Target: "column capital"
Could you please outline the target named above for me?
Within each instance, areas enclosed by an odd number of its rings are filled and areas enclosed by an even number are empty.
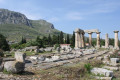
[[[94,32],[88,32],[88,34],[92,34]]]
[[[114,33],[118,33],[120,31],[114,31]]]
[[[102,32],[96,32],[96,34],[100,34]]]

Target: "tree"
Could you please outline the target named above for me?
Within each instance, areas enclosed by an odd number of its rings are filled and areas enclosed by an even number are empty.
[[[43,43],[43,45],[48,45],[48,38],[44,36],[42,39]]]
[[[35,45],[36,43],[36,47],[37,45],[40,49],[40,47],[44,47],[43,44],[42,38],[41,40],[39,36],[37,36],[36,41]]]
[[[114,45],[114,40],[115,39],[111,38],[109,40],[109,45],[115,46]]]
[[[89,38],[86,38],[86,43],[89,43]]]
[[[60,37],[60,44],[63,44],[64,43],[63,36],[63,32],[61,30]]]
[[[22,37],[22,41],[21,39],[20,44],[22,44],[26,43],[26,38],[24,37]]]
[[[48,40],[48,45],[51,46],[52,46],[52,40],[50,35],[49,33]]]
[[[104,39],[100,39],[100,43],[102,47],[103,46],[105,45],[105,40]]]
[[[58,37],[55,35],[53,35],[52,38],[52,42],[53,44],[57,44],[58,42]]]
[[[69,44],[70,44],[69,34],[67,34],[67,39],[66,43]]]
[[[10,50],[10,48],[7,41],[6,42],[6,38],[1,34],[0,35],[0,49],[4,50],[5,51]]]
[[[94,46],[95,48],[96,44],[96,40],[93,40],[92,42],[92,46]]]
[[[70,42],[72,47],[75,47],[75,33],[74,31]]]
[[[57,38],[57,42],[59,45],[60,41],[60,36],[58,34]]]

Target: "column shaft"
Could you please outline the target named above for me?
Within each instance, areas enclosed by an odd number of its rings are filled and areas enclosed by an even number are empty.
[[[106,34],[105,43],[105,48],[109,48],[109,41],[108,34]]]
[[[118,32],[120,31],[114,31],[115,35],[114,47],[115,49],[119,49],[119,45],[118,36]]]
[[[100,32],[97,32],[97,43],[96,47],[100,48]]]
[[[89,45],[92,46],[92,32],[87,34],[89,34]]]

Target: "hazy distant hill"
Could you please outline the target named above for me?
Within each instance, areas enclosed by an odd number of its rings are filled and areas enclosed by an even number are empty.
[[[42,37],[43,36],[47,36],[49,34],[57,34],[61,31],[55,29],[53,24],[48,22],[44,20],[29,20],[25,15],[18,12],[11,11],[6,9],[0,9],[0,33],[1,33],[6,36],[8,40],[13,40],[11,41],[16,40],[14,41],[18,40],[17,41],[21,39],[22,36],[24,36],[28,39],[35,39],[38,35]]]

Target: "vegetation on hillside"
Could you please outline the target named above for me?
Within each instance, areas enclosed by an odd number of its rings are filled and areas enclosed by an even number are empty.
[[[64,36],[63,32],[61,31],[62,32],[58,35],[52,35],[51,37],[50,33],[46,38],[46,36],[42,36],[44,37],[37,36],[35,40],[26,41],[26,38],[24,37],[22,37],[21,41],[19,43],[13,44],[12,43],[11,48],[21,49],[29,46],[38,46],[39,48],[44,47],[52,47],[56,44],[71,44],[71,45],[73,48],[75,44],[74,40],[75,42],[75,37],[73,32],[73,37],[72,35],[71,39],[67,33],[67,36]],[[66,37],[67,40],[65,40]]]
[[[10,48],[7,41],[6,42],[6,38],[1,34],[0,35],[0,49],[4,50],[5,51],[10,50]]]

